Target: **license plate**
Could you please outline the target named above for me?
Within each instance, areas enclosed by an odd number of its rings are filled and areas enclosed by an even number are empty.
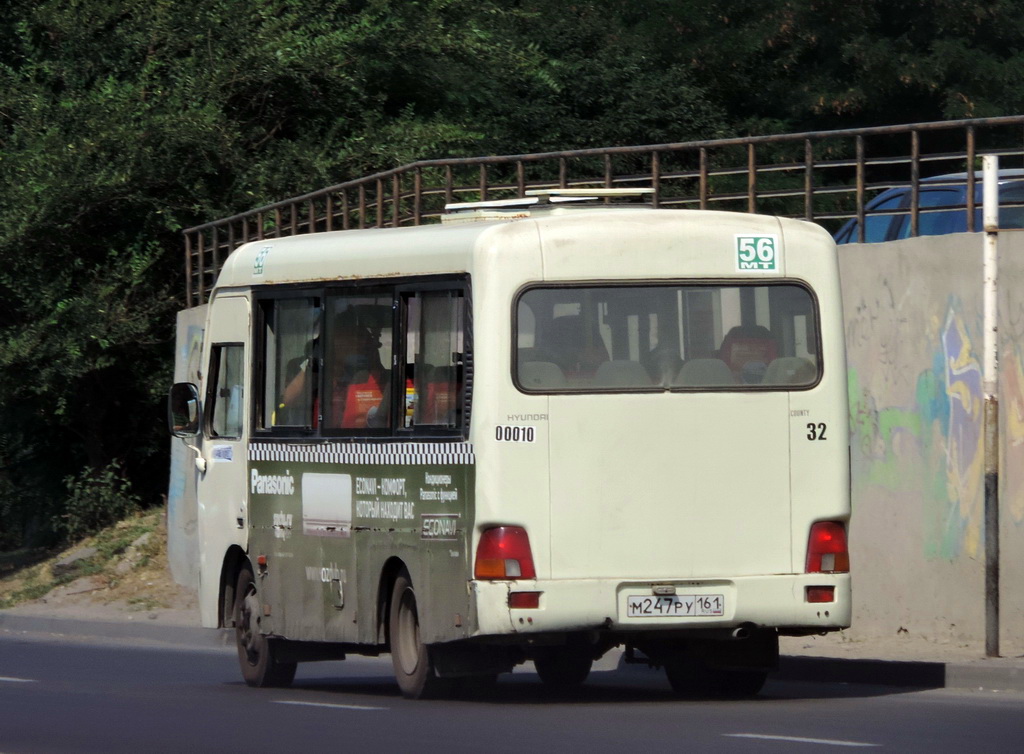
[[[626,616],[635,618],[723,616],[725,606],[724,595],[689,595],[655,596],[632,595],[627,597]]]

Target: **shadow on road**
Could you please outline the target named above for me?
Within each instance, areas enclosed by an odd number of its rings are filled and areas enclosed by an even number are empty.
[[[880,697],[910,693],[918,689],[911,688],[836,682],[816,682],[781,680],[769,680],[761,694],[754,698],[734,700],[714,698],[682,698],[673,693],[661,672],[647,669],[631,669],[623,672],[618,671],[593,673],[583,686],[570,691],[557,691],[546,687],[533,672],[520,672],[500,676],[496,684],[484,692],[476,690],[470,694],[455,694],[443,703],[519,705],[582,704],[708,704],[731,705],[751,704],[764,705],[782,701]],[[332,675],[308,678],[298,677],[289,693],[298,695],[305,691],[362,697],[369,704],[379,704],[382,699],[399,699],[398,687],[390,676],[374,676],[346,678]],[[343,703],[360,703],[347,698]]]

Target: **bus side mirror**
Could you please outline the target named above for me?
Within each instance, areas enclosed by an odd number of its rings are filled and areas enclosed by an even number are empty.
[[[196,436],[199,432],[200,410],[199,394],[196,386],[191,383],[175,383],[169,391],[168,406],[168,425],[170,433],[176,437],[187,438]]]

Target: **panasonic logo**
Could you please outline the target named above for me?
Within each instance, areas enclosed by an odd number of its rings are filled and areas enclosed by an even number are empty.
[[[295,495],[295,490],[294,478],[287,471],[285,475],[262,475],[256,469],[252,469],[251,474],[251,493],[256,494],[279,495]]]

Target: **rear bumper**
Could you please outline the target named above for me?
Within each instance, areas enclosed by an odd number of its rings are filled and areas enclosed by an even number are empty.
[[[643,581],[593,580],[546,580],[503,582],[471,581],[477,616],[477,636],[529,635],[598,629],[629,633],[697,631],[705,629],[727,629],[747,625],[810,632],[830,631],[848,627],[851,619],[851,582],[849,574],[798,574],[744,577],[729,579],[691,579]],[[629,596],[652,596],[673,592],[677,598],[721,598],[721,614],[634,617],[626,614]],[[509,609],[508,602],[510,592],[541,592],[537,609]],[[807,587],[834,587],[833,602],[807,602]],[[705,612],[718,612],[717,602],[705,602]]]

